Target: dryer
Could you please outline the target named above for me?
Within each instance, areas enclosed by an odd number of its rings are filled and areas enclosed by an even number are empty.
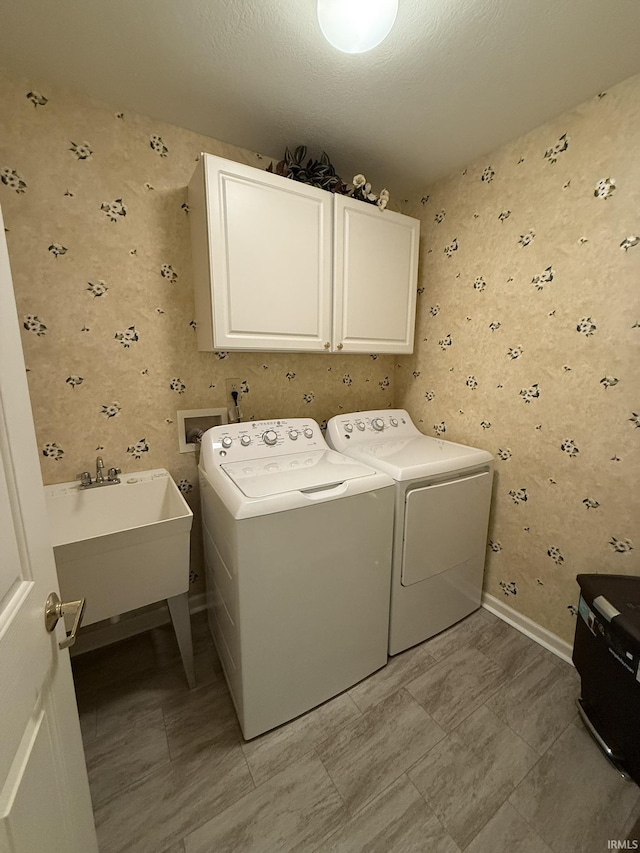
[[[395,485],[389,476],[328,448],[317,423],[309,419],[278,419],[218,426],[207,431],[202,438],[199,471],[202,508],[208,620],[245,738],[250,739],[295,717],[343,691],[387,663],[387,651]]]
[[[438,633],[468,615],[480,606],[482,589],[493,472],[493,456],[487,451],[426,436],[418,430],[404,409],[371,411],[337,416],[328,421],[327,442],[335,449],[392,477],[396,485],[394,536],[390,615],[389,653],[393,655]]]

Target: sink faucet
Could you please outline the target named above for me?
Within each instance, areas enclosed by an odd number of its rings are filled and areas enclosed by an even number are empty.
[[[113,467],[109,468],[107,478],[104,477],[104,463],[102,457],[98,456],[96,459],[96,473],[95,480],[92,480],[91,475],[87,470],[78,475],[78,479],[80,479],[80,489],[85,489],[118,484],[121,482],[118,476],[121,472],[120,468]]]

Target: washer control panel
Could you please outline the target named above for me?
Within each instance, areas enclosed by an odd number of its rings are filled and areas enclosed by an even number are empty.
[[[362,444],[370,444],[373,440],[386,439],[398,439],[412,437],[419,433],[405,410],[375,410],[371,411],[337,416],[330,419],[327,429],[327,435],[330,445],[340,450],[345,449],[350,446]]]
[[[215,458],[219,463],[240,460],[282,455],[309,450],[324,450],[328,448],[318,424],[313,420],[306,418],[293,418],[289,419],[277,419],[231,424],[214,427],[207,431],[203,437],[202,444],[207,443]]]

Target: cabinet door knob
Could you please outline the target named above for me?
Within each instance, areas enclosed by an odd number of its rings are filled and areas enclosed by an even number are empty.
[[[324,349],[329,349],[330,347],[330,342],[325,342],[324,345]]]
[[[337,346],[338,351],[343,349],[343,345],[344,344],[340,343]]]

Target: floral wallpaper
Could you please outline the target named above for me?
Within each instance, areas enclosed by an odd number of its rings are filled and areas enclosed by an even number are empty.
[[[94,469],[96,455],[126,472],[163,467],[168,469],[194,509],[192,580],[201,590],[201,560],[196,455],[178,453],[177,410],[226,406],[226,378],[240,379],[240,406],[245,419],[308,416],[322,422],[338,412],[392,406],[395,357],[361,355],[197,352],[191,267],[187,187],[200,152],[205,151],[262,168],[268,166],[269,158],[71,94],[0,77],[0,110],[5,120],[0,141],[0,203],[3,209],[37,436],[45,485],[74,480],[80,471]]]
[[[432,186],[418,200],[406,202],[404,212],[422,218],[421,273],[419,287],[416,353],[398,360],[395,405],[406,407],[425,433],[490,450],[497,458],[485,590],[571,643],[579,591],[574,577],[581,572],[640,574],[640,173],[636,154],[640,149],[640,76],[630,79]]]
[[[489,449],[497,459],[486,573],[486,590],[566,640],[572,639],[578,593],[575,574],[594,571],[640,574],[640,514],[636,489],[640,476],[640,175],[634,153],[640,149],[640,77],[632,78],[432,186],[404,203],[402,211],[422,219],[421,262],[415,354],[407,357],[263,353],[198,353],[195,343],[186,188],[201,150],[262,168],[270,159],[72,94],[0,76],[0,108],[7,119],[0,142],[0,190],[45,484],[67,481],[94,464],[96,455],[128,472],[166,466],[195,510],[192,573],[195,591],[202,589],[196,458],[178,452],[176,410],[226,405],[226,378],[241,380],[240,404],[246,418],[308,415],[321,422],[340,411],[404,405],[425,433]]]

